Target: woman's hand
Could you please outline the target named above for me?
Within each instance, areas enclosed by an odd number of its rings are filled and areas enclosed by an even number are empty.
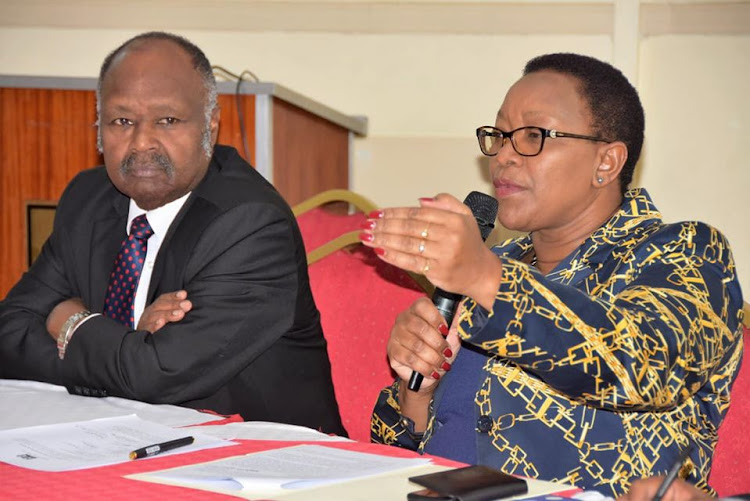
[[[655,476],[633,482],[628,492],[622,496],[618,498],[618,501],[651,501],[659,488],[664,478],[663,476]],[[664,501],[709,501],[714,498],[690,484],[680,479],[676,479],[671,485],[662,499]]]
[[[449,334],[449,329],[440,313],[428,298],[420,298],[413,303],[409,309],[398,315],[386,347],[391,366],[402,381],[408,381],[413,370],[425,376],[418,393],[431,395],[440,377],[448,371],[460,348],[460,342],[454,328]]]
[[[383,260],[402,269],[423,274],[436,286],[447,291],[471,297],[487,309],[491,308],[501,278],[502,268],[500,261],[484,244],[475,219],[467,206],[451,195],[441,194],[436,197],[420,199],[420,207],[383,209],[372,213],[364,225],[364,230],[360,236],[363,244],[374,248],[377,255]]]

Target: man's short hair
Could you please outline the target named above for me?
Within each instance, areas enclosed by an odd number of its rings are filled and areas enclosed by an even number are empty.
[[[210,123],[212,111],[217,107],[217,85],[210,62],[201,49],[184,37],[166,32],[153,31],[140,34],[126,41],[110,53],[104,60],[100,69],[96,92],[97,122],[99,124],[101,108],[101,95],[102,83],[114,60],[120,53],[133,43],[138,41],[159,40],[171,41],[183,49],[191,58],[193,67],[199,74],[206,89],[206,101],[205,116],[206,124]],[[98,134],[98,149],[102,151],[101,134]]]
[[[625,192],[632,180],[633,174],[642,149],[645,121],[643,108],[636,90],[619,70],[609,64],[588,56],[570,53],[556,53],[539,56],[529,61],[524,68],[523,75],[548,70],[575,77],[580,83],[580,93],[588,105],[593,118],[592,133],[609,141],[622,141],[627,147],[628,157],[619,176],[621,191]]]

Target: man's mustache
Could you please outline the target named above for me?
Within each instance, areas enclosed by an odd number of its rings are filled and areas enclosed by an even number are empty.
[[[169,158],[164,154],[157,152],[150,152],[148,153],[131,153],[123,159],[120,166],[120,170],[123,175],[127,174],[133,169],[149,169],[158,168],[164,171],[170,178],[174,172],[174,168]]]

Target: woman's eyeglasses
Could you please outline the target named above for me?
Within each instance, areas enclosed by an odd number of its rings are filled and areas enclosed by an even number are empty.
[[[596,137],[563,132],[532,126],[521,127],[511,131],[506,132],[491,126],[485,126],[475,129],[481,151],[485,155],[494,157],[509,139],[515,151],[521,156],[535,156],[541,153],[546,138],[559,138],[564,137],[582,139],[600,142],[611,142],[604,139]]]

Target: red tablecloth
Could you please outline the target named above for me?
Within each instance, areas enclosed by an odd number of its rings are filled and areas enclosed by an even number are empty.
[[[210,461],[228,457],[312,442],[251,441],[238,439],[239,445],[126,462],[120,464],[90,469],[64,472],[43,472],[0,463],[0,499],[5,500],[104,500],[108,501],[129,500],[145,501],[150,500],[236,500],[236,497],[189,488],[170,486],[123,478],[127,475]],[[356,451],[374,453],[396,457],[418,457],[415,452],[388,446],[355,442],[313,442],[316,444]],[[462,464],[439,458],[433,458],[436,464],[452,466],[463,466]]]

